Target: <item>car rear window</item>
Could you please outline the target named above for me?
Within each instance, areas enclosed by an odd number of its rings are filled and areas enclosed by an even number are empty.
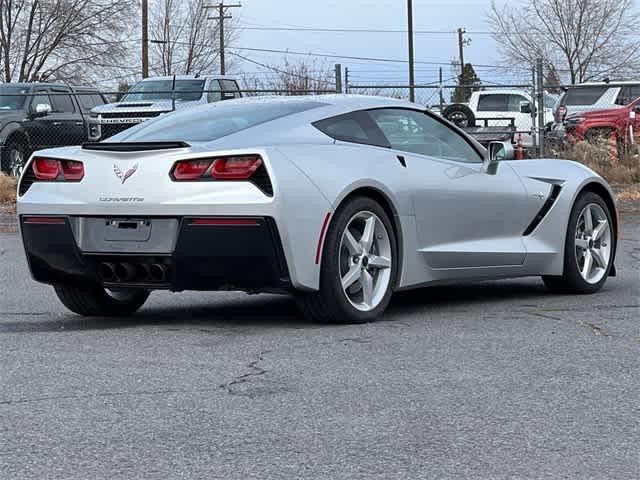
[[[278,101],[280,102],[248,103],[241,104],[222,102],[210,104],[205,106],[182,110],[167,114],[111,137],[109,141],[145,142],[164,141],[206,142],[213,141],[257,125],[326,105],[320,102],[290,101]]]
[[[565,94],[562,100],[562,105],[572,106],[593,105],[605,94],[609,87],[605,86],[592,86],[590,87],[586,87],[570,88]]]

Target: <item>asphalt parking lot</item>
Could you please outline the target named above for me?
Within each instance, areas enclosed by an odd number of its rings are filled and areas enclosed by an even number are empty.
[[[288,297],[235,294],[155,293],[139,315],[126,319],[84,319],[65,312],[50,288],[30,281],[17,234],[0,233],[0,479],[91,478],[128,479],[138,478],[309,479],[520,478],[632,479],[640,476],[640,215],[626,216],[617,264],[619,273],[600,294],[587,297],[549,295],[538,278],[426,289],[398,296],[382,322],[357,326],[324,326],[305,323]]]

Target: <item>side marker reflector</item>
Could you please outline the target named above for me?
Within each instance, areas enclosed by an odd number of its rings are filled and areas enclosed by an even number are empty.
[[[34,217],[24,217],[24,224],[35,224],[56,225],[65,224],[65,217],[41,217],[38,216]]]
[[[330,217],[331,217],[331,212],[326,214],[323,222],[320,234],[318,241],[316,253],[315,264],[319,264],[323,245]]]

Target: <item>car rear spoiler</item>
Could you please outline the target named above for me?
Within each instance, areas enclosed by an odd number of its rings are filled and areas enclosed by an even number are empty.
[[[187,148],[191,147],[188,143],[180,141],[173,141],[171,142],[89,142],[82,145],[83,150],[118,152],[132,152],[145,151],[162,150],[183,148]]]

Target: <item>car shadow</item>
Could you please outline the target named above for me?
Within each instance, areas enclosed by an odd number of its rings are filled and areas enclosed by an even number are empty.
[[[239,297],[216,303],[185,307],[179,304],[172,306],[150,305],[132,316],[115,318],[95,317],[82,317],[70,314],[40,320],[40,316],[28,321],[0,322],[0,333],[42,332],[122,329],[152,326],[170,329],[196,328],[207,329],[237,329],[258,332],[268,329],[318,329],[335,328],[340,325],[322,325],[308,322],[298,310],[294,298],[289,296],[260,295],[243,298]],[[444,308],[453,304],[476,305],[518,299],[532,301],[547,298],[550,294],[541,283],[509,281],[431,287],[395,293],[388,311],[394,318],[431,308]]]

